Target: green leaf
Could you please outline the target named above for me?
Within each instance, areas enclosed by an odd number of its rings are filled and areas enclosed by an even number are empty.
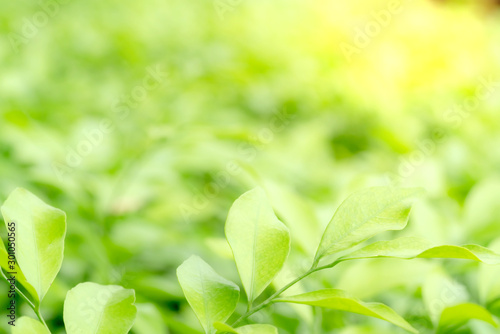
[[[66,216],[64,212],[48,205],[27,190],[18,187],[10,195],[1,208],[7,229],[9,223],[15,222],[16,244],[16,259],[28,283],[32,284],[38,295],[38,300],[42,300],[60,270],[63,261],[64,241],[66,230]]]
[[[255,188],[244,194],[234,202],[229,212],[225,228],[226,237],[232,249],[239,274],[248,297],[249,303],[253,302],[273,280],[282,268],[287,258],[290,248],[290,235],[287,228],[276,216],[262,188]]]
[[[315,257],[315,263],[318,263],[322,257],[348,249],[368,239],[381,232],[389,230],[401,230],[406,226],[408,219],[413,199],[423,191],[417,188],[406,188],[374,187],[357,192],[348,197],[339,207],[327,227],[324,233]]]
[[[337,289],[326,289],[322,290],[316,291],[289,297],[282,297],[275,300],[277,302],[285,302],[302,304],[355,313],[369,316],[381,319],[387,321],[408,331],[413,333],[417,333],[419,332],[415,329],[392,309],[385,305],[380,303],[365,303],[347,294],[345,291]]]
[[[479,305],[470,303],[464,303],[458,305],[452,306],[447,308],[442,312],[438,328],[438,333],[446,333],[450,332],[450,329],[459,327],[466,324],[470,320],[474,319],[483,321],[488,323],[494,326],[494,327],[498,327],[498,325],[491,314],[484,308]]]
[[[42,323],[37,320],[33,319],[29,317],[22,317],[15,321],[15,326],[12,327],[12,334],[51,334],[47,329]]]
[[[17,274],[14,274],[16,281],[16,286],[19,287],[19,284],[22,285],[32,298],[32,300],[37,308],[40,302],[38,296],[38,294],[34,288],[26,279],[24,275],[16,262],[14,265],[14,269],[11,268],[11,264],[9,264],[9,255],[2,240],[0,240],[0,267],[6,271],[1,273],[5,278],[9,278],[13,275],[7,274],[10,272],[14,272]]]
[[[187,300],[200,321],[206,333],[215,333],[213,322],[225,322],[234,311],[239,299],[239,287],[235,284],[219,275],[205,262],[197,256],[192,256],[177,268],[177,277]]]
[[[217,334],[227,333],[238,334],[238,332],[232,327],[224,323],[220,322],[216,322],[214,323],[214,327],[217,331]]]
[[[500,264],[500,255],[482,246],[474,245],[457,246],[449,245],[434,246],[432,242],[420,238],[410,237],[404,237],[392,240],[376,242],[338,259],[339,262],[349,260],[356,259],[382,257],[406,259],[423,258],[445,258],[464,259],[491,264]]]
[[[134,323],[137,311],[134,305],[135,299],[135,294],[134,290],[126,289],[120,286],[111,285],[105,286],[88,282],[79,284],[68,292],[64,304],[64,311],[63,315],[66,328],[68,334],[125,334],[129,332]]]
[[[277,328],[273,326],[264,324],[260,324],[248,325],[236,328],[236,329],[226,324],[218,322],[213,325],[218,330],[217,333],[220,334],[224,333],[239,334],[278,334]]]

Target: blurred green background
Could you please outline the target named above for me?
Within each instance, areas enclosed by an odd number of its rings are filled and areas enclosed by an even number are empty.
[[[500,249],[500,42],[500,13],[486,1],[381,1],[215,0],[193,1],[169,0],[123,1],[19,0],[0,4],[0,203],[16,186],[23,186],[68,214],[68,231],[63,269],[49,292],[42,311],[54,333],[63,333],[62,304],[67,291],[83,280],[135,289],[141,313],[133,333],[201,333],[201,327],[185,300],[176,279],[175,268],[192,253],[199,254],[220,273],[238,283],[237,273],[224,237],[224,224],[230,204],[242,193],[258,184],[265,188],[279,217],[291,228],[293,249],[285,271],[275,283],[279,286],[307,269],[323,231],[340,201],[355,190],[376,185],[423,186],[428,196],[415,206],[408,230],[396,234],[422,236],[437,242],[458,244],[475,243]],[[500,317],[500,270],[458,261],[420,261],[372,260],[339,265],[337,270],[316,275],[297,289],[339,287],[363,299],[386,302],[424,333],[433,333],[433,319],[445,306],[465,300],[478,303]],[[276,324],[281,333],[403,333],[383,322],[358,316],[284,305],[257,314],[253,321]],[[499,333],[491,325],[473,321],[460,328],[457,333]],[[432,295],[434,277],[446,277],[457,292],[445,299],[439,289]],[[7,305],[7,283],[0,285],[0,305]],[[34,316],[21,300],[19,313]],[[1,331],[8,332],[7,320],[0,321]]]

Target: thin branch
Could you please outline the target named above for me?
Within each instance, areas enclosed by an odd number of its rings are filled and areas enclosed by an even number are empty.
[[[321,267],[317,267],[316,261],[311,268],[305,273],[289,283],[275,293],[263,302],[257,306],[249,310],[232,324],[232,327],[240,323],[252,315],[261,310],[274,303],[276,298],[291,287],[300,281],[312,274],[318,271],[326,269],[332,268],[340,262],[336,261],[332,263]]]
[[[15,285],[14,284],[15,289],[19,295],[20,295],[27,301],[31,308],[35,311],[36,307],[32,301]],[[4,279],[10,284],[10,282],[4,272],[2,268],[0,268],[0,271]]]

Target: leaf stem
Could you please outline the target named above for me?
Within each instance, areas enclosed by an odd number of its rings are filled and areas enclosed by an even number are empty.
[[[50,334],[51,332],[44,319],[40,311],[39,307],[35,309],[34,310],[34,311],[40,321],[45,327]]]
[[[43,317],[40,312],[39,307],[34,304],[16,285],[14,285],[16,292],[24,298],[37,316],[40,321],[45,327],[48,331],[50,334],[51,332],[46,323]],[[4,272],[2,268],[0,268],[0,270],[1,274],[6,281],[10,284],[10,282]]]
[[[19,295],[21,295],[28,303],[33,310],[35,310],[35,306],[33,302],[15,285],[15,289]],[[4,272],[2,268],[0,268],[0,271],[4,279],[10,284],[10,282]]]
[[[321,267],[317,267],[317,262],[313,263],[312,267],[306,272],[292,281],[285,285],[284,287],[277,291],[267,299],[260,304],[254,307],[249,310],[233,323],[231,326],[234,326],[240,323],[252,315],[261,310],[274,303],[276,298],[291,287],[300,281],[312,274],[318,271],[329,268],[333,268],[340,261],[336,261],[332,263]]]
[[[28,303],[33,310],[35,310],[35,306],[36,307],[32,301],[16,286],[15,288],[18,294],[20,294]]]

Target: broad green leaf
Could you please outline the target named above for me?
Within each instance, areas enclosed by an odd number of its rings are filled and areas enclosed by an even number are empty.
[[[234,334],[278,334],[277,328],[273,326],[264,324],[260,324],[248,325],[236,328],[236,329],[226,324],[218,322],[213,325],[218,330],[217,334],[229,333]]]
[[[39,321],[32,318],[24,316],[16,320],[15,324],[12,328],[12,334],[50,334],[46,327]]]
[[[465,303],[449,307],[448,307],[442,312],[438,328],[438,333],[448,333],[451,328],[457,328],[465,324],[470,320],[474,319],[483,321],[489,323],[495,327],[499,327],[498,326],[492,315],[484,308],[476,304],[468,303]]]
[[[303,304],[322,307],[337,310],[350,312],[369,316],[381,319],[387,321],[408,331],[413,333],[417,333],[419,332],[415,329],[392,309],[385,305],[380,303],[365,303],[351,296],[342,290],[336,289],[325,289],[299,295],[279,298],[275,302],[285,302]]]
[[[136,334],[145,334],[158,333],[167,334],[169,333],[168,329],[163,320],[160,312],[154,304],[136,304],[137,310],[137,316],[134,324],[131,330]]]
[[[404,237],[392,240],[376,242],[358,250],[339,259],[338,261],[343,261],[355,259],[383,257],[407,259],[420,258],[442,258],[465,259],[491,264],[500,264],[500,255],[486,248],[476,245],[469,245],[461,246],[448,245],[434,246],[432,242],[420,238],[410,237]]]
[[[350,196],[340,205],[326,229],[324,233],[316,254],[315,262],[318,262],[322,257],[348,249],[368,239],[381,232],[389,230],[401,230],[406,226],[408,219],[413,199],[422,191],[417,188],[407,188],[373,187],[355,193]]]
[[[213,322],[225,322],[234,311],[239,299],[239,287],[235,284],[219,275],[205,262],[197,256],[192,256],[177,268],[177,277],[187,300],[200,321],[206,333],[215,333]]]
[[[7,229],[9,223],[14,222],[16,230],[16,255],[17,261],[28,283],[32,284],[38,295],[37,299],[41,301],[50,287],[59,271],[63,261],[64,241],[66,230],[66,216],[64,212],[48,205],[27,190],[18,187],[10,195],[1,208]]]
[[[16,262],[12,268],[12,264],[9,264],[9,255],[2,240],[0,240],[0,265],[3,270],[2,274],[5,278],[9,278],[12,276],[9,272],[13,272],[16,280],[16,286],[19,287],[19,284],[22,285],[32,298],[31,300],[37,307],[39,304],[38,294],[32,285],[28,283],[24,275]]]
[[[64,304],[64,321],[66,328],[67,334],[125,334],[129,332],[135,321],[137,310],[134,304],[135,300],[135,294],[134,290],[126,289],[120,286],[112,285],[105,286],[88,282],[79,284],[68,292]]]
[[[283,266],[290,250],[290,236],[287,228],[276,216],[262,188],[256,188],[247,192],[235,201],[229,212],[225,228],[226,237],[232,249],[239,274],[250,303],[254,301],[274,279]]]

